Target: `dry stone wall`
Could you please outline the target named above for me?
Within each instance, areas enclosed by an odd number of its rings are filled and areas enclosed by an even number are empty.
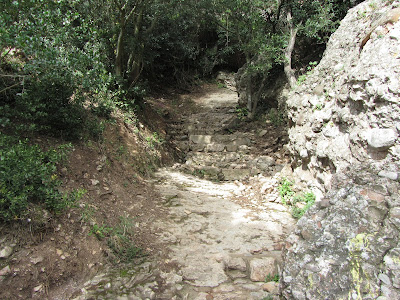
[[[322,60],[305,81],[289,94],[287,104],[291,126],[289,130],[290,143],[288,148],[293,157],[294,172],[304,183],[318,187],[324,195],[298,223],[295,230],[287,239],[281,281],[281,290],[285,299],[400,299],[400,245],[399,241],[400,225],[399,169],[400,165],[400,96],[400,22],[388,22],[387,16],[400,5],[399,1],[375,1],[366,1],[349,11],[338,30],[332,35]],[[366,39],[362,48],[361,42]]]

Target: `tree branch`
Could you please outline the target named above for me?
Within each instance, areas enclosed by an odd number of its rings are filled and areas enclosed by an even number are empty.
[[[14,87],[18,86],[19,85],[23,83],[21,82],[19,82],[17,83],[7,87],[0,91],[0,93],[2,93],[8,90],[13,88]]]

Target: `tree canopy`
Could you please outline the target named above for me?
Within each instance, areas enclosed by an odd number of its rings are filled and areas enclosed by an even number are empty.
[[[309,1],[293,0],[116,0],[109,1],[88,0],[5,0],[1,2],[0,25],[0,66],[1,122],[5,123],[11,117],[16,116],[30,122],[38,128],[73,137],[79,133],[64,128],[81,128],[84,121],[83,102],[89,99],[94,112],[104,114],[112,108],[106,107],[110,101],[116,103],[126,101],[130,103],[140,96],[141,87],[145,82],[160,81],[188,86],[192,80],[208,76],[220,68],[230,68],[234,70],[257,57],[257,63],[248,65],[255,72],[267,73],[275,65],[284,65],[289,82],[295,81],[295,71],[292,66],[292,56],[297,40],[306,40],[310,43],[324,43],[337,26],[340,20],[354,1],[314,0]]]

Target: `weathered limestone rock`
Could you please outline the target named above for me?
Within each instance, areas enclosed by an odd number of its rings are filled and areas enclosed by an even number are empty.
[[[211,143],[212,137],[211,135],[190,135],[189,138],[190,141],[196,144],[207,144]]]
[[[250,262],[250,279],[253,281],[257,282],[261,282],[265,281],[266,277],[269,275],[273,276],[277,271],[275,264],[275,259],[271,257],[268,257],[264,258],[260,258],[252,259]]]
[[[399,246],[399,239],[400,235],[398,217],[398,207],[394,208],[389,213],[388,206],[397,205],[399,194],[390,195],[382,191],[381,186],[393,190],[398,190],[400,183],[383,178],[377,179],[376,175],[368,170],[354,168],[347,173],[334,176],[334,185],[330,193],[326,196],[329,200],[330,206],[313,206],[305,217],[301,218],[294,232],[288,237],[281,282],[285,298],[290,299],[321,299],[322,294],[326,299],[334,299],[347,298],[349,294],[356,299],[376,299],[379,294],[395,300],[400,297],[400,289],[393,284],[400,274],[400,264],[392,259],[391,253],[395,253]],[[382,264],[383,261],[391,265]],[[364,189],[368,186],[369,190]]]
[[[9,246],[5,246],[1,251],[0,249],[0,258],[6,258],[10,257],[13,252],[13,248]]]
[[[223,262],[225,262],[225,266],[227,269],[243,271],[243,272],[247,270],[247,266],[246,263],[243,258],[239,257],[229,257]]]
[[[379,19],[395,7],[399,7],[400,1],[380,2],[369,0],[350,10],[340,27],[331,37],[322,60],[302,84],[289,94],[287,104],[292,126],[289,130],[290,144],[288,148],[293,156],[294,173],[301,178],[307,178],[307,184],[328,193],[298,221],[296,228],[286,241],[280,287],[285,299],[400,299],[400,265],[399,261],[400,213],[399,176],[400,162],[399,117],[399,75],[398,40],[390,37],[400,33],[400,22],[377,27],[372,33],[364,47],[360,47],[361,42],[371,28],[373,20]],[[323,93],[314,93],[319,86],[323,86]]]
[[[225,180],[240,180],[245,178],[249,176],[251,171],[249,170],[251,169],[222,169],[222,173],[223,175]]]
[[[287,100],[288,113],[293,125],[289,130],[290,143],[288,148],[293,156],[293,165],[300,169],[307,170],[316,178],[319,173],[329,172],[333,174],[345,169],[352,164],[361,163],[373,165],[379,173],[387,165],[391,165],[391,172],[398,172],[399,162],[395,149],[400,145],[398,137],[399,111],[398,106],[400,85],[398,81],[398,57],[393,54],[398,52],[398,41],[390,36],[400,31],[400,22],[376,28],[364,47],[360,48],[361,41],[371,28],[373,20],[377,20],[393,8],[399,5],[399,1],[376,5],[371,1],[367,1],[350,10],[340,27],[330,38],[323,58],[304,82],[288,95]],[[323,190],[330,185],[316,182],[316,186]],[[389,149],[387,155],[378,153]]]
[[[263,286],[263,290],[268,292],[272,294],[279,294],[279,284],[276,282],[272,281],[272,282],[265,283]]]
[[[206,151],[209,152],[220,152],[224,151],[225,147],[225,145],[223,144],[217,144],[211,143],[213,144],[208,144],[206,147]]]
[[[368,143],[370,147],[380,150],[387,149],[394,145],[398,136],[396,132],[392,129],[371,129],[368,133]]]

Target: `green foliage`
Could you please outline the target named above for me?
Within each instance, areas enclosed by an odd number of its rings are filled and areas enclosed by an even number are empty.
[[[323,106],[323,104],[316,104],[313,109],[313,111],[318,110],[322,110]]]
[[[153,149],[156,145],[160,145],[164,143],[165,141],[157,132],[153,132],[153,134],[152,135],[145,138],[146,142],[148,143],[149,147]]]
[[[284,125],[286,121],[285,120],[284,113],[276,109],[272,109],[268,112],[267,117],[274,127],[278,127]]]
[[[97,32],[90,27],[89,20],[80,14],[79,7],[84,2],[79,0],[71,1],[66,0],[56,1],[44,0],[18,1],[4,0],[0,5],[0,33],[2,37],[0,44],[0,69],[1,73],[0,89],[2,96],[0,103],[0,108],[3,114],[12,121],[17,120],[27,126],[21,130],[34,130],[70,139],[79,138],[86,125],[86,121],[83,102],[89,94],[95,94],[99,87],[104,85],[107,72],[103,63],[104,57],[101,51],[101,43],[97,36]]]
[[[195,169],[192,173],[192,175],[196,176],[200,178],[204,178],[206,174],[206,171],[202,169]]]
[[[312,61],[314,62],[309,62],[309,64],[306,69],[306,73],[299,76],[297,82],[298,85],[301,85],[312,72],[312,71],[318,63],[317,61]]]
[[[292,191],[293,182],[289,181],[287,178],[283,178],[280,182],[278,189],[281,197],[282,202],[286,205],[288,204],[294,195],[295,194],[293,190]]]
[[[314,204],[316,196],[312,192],[308,192],[297,194],[293,191],[293,182],[289,181],[287,178],[283,178],[280,182],[278,189],[281,197],[282,203],[290,207],[291,209],[292,216],[297,219],[302,217],[309,208]]]
[[[136,258],[144,256],[144,252],[141,248],[136,246],[134,242],[134,225],[133,220],[126,217],[120,217],[120,221],[117,227],[113,231],[110,237],[107,242],[109,246],[113,251],[119,261],[124,262],[130,262]]]
[[[91,235],[95,235],[99,240],[103,240],[106,236],[107,238],[111,232],[112,232],[113,228],[103,225],[93,224],[89,232],[89,236]]]
[[[109,226],[105,225],[99,225],[95,223],[92,225],[90,230],[89,235],[94,235],[100,240],[106,239],[107,244],[113,252],[119,262],[130,262],[136,258],[144,256],[142,249],[136,246],[134,242],[134,225],[132,220],[126,217],[120,217],[118,225],[114,227]]]
[[[292,214],[294,218],[301,218],[308,209],[314,204],[315,200],[315,195],[311,192],[305,192],[307,193],[302,193],[302,194],[295,197],[294,197],[293,201]],[[297,204],[299,204],[302,206],[297,206]]]
[[[265,282],[270,282],[274,281],[275,282],[279,282],[280,278],[279,274],[275,274],[275,275],[268,274],[266,278],[265,277]]]
[[[0,133],[0,220],[7,221],[28,217],[30,204],[39,205],[55,213],[59,213],[70,206],[83,195],[84,191],[76,191],[69,193],[63,193],[59,191],[61,183],[57,175],[57,165],[67,157],[68,150],[72,146],[62,146],[57,149],[53,149],[48,151],[43,151],[37,146],[30,146],[27,141],[19,141]]]
[[[248,113],[249,113],[247,108],[245,107],[236,107],[236,114],[239,120],[245,120],[248,115]]]

